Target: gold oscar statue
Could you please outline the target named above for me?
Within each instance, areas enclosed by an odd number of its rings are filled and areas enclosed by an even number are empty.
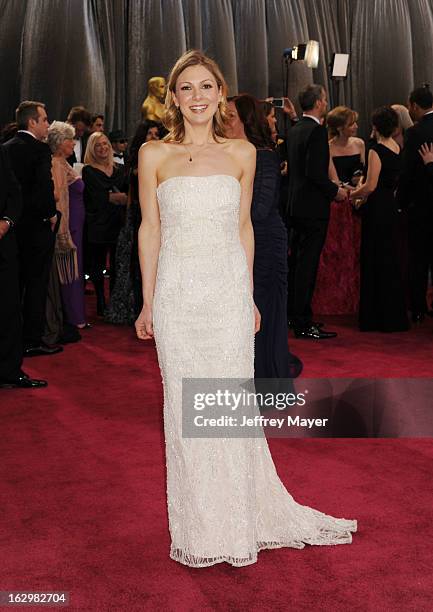
[[[151,77],[148,82],[148,94],[142,105],[141,110],[143,120],[150,120],[158,122],[161,122],[164,110],[163,102],[164,102],[166,91],[166,82],[164,77],[159,77]]]

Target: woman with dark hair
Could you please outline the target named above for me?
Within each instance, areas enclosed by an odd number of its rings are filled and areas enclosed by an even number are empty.
[[[266,100],[261,102],[261,109],[262,109],[271,131],[272,139],[276,144],[278,140],[277,119],[275,111],[275,108],[271,102]]]
[[[252,143],[257,149],[257,156],[251,212],[254,233],[255,251],[253,272],[254,288],[254,299],[262,318],[260,331],[256,334],[255,349],[255,378],[292,378],[298,376],[302,368],[301,361],[289,353],[288,342],[287,305],[287,232],[279,212],[280,186],[280,159],[276,152],[271,130],[259,102],[252,95],[242,94],[229,101],[228,108],[230,126],[229,137],[245,139]]]
[[[370,148],[368,158],[368,169],[365,181],[351,193],[352,200],[362,206],[361,269],[361,278],[359,324],[361,331],[381,331],[385,332],[406,331],[409,326],[398,253],[398,218],[399,214],[395,198],[395,193],[401,168],[400,148],[392,136],[398,126],[398,115],[390,106],[383,106],[374,111],[372,117],[373,130],[376,142]]]
[[[272,137],[277,146],[276,148],[280,161],[280,172],[281,176],[280,191],[280,201],[279,208],[283,221],[288,225],[287,213],[288,189],[287,142],[288,128],[288,124],[294,125],[298,119],[297,118],[295,107],[289,98],[283,98],[283,106],[279,107],[283,113],[284,137],[280,137],[278,130],[276,110],[273,96],[261,102],[261,106],[271,131]]]
[[[109,304],[105,314],[105,321],[110,323],[132,325],[137,318],[143,306],[141,276],[138,255],[138,230],[141,223],[141,217],[138,192],[138,155],[140,147],[146,142],[160,139],[159,124],[150,120],[139,123],[131,144],[128,165],[128,179],[129,185],[128,204],[125,223],[119,235],[116,252],[116,280]]]

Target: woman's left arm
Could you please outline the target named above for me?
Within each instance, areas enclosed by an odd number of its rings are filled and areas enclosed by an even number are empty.
[[[246,254],[251,281],[251,290],[253,290],[253,271],[254,249],[254,235],[251,217],[251,206],[256,163],[256,149],[251,143],[239,140],[237,144],[238,151],[236,152],[242,167],[242,175],[240,181],[241,187],[240,210],[239,223],[240,239]]]
[[[360,157],[362,165],[365,166],[365,141],[359,138],[359,145]]]
[[[254,252],[254,235],[251,217],[251,206],[256,163],[256,148],[250,143],[239,139],[236,144],[236,157],[241,162],[242,170],[242,175],[240,180],[241,190],[239,224],[240,240],[245,251],[250,277],[251,291],[253,294],[253,274]],[[256,333],[260,328],[260,313],[255,305],[255,320],[254,329]]]

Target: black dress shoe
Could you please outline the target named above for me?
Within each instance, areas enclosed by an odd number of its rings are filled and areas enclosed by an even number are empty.
[[[421,312],[412,312],[412,321],[414,324],[423,322],[425,317],[425,313]]]
[[[333,338],[337,336],[337,332],[328,332],[321,329],[316,325],[314,324],[306,328],[294,328],[295,337],[298,338],[314,339],[317,340],[324,339]]]
[[[23,357],[29,357],[45,355],[53,355],[59,353],[63,351],[63,347],[55,345],[50,346],[43,344],[36,346],[31,346],[24,349]]]
[[[64,323],[62,334],[58,341],[61,345],[69,343],[73,343],[77,342],[81,340],[81,336],[77,327],[68,323]]]
[[[295,329],[296,325],[294,320],[292,319],[288,319],[288,325],[289,329]],[[318,322],[312,321],[311,325],[312,325],[319,328],[324,326],[324,323],[322,322]]]
[[[0,388],[24,388],[28,389],[35,388],[42,388],[47,387],[47,381],[35,379],[31,379],[27,374],[23,373],[16,378],[8,379],[0,379]]]

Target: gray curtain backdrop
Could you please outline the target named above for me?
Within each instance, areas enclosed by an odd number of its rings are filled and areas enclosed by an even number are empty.
[[[178,56],[188,48],[201,48],[217,60],[225,74],[231,93],[248,92],[259,97],[289,95],[293,100],[302,86],[313,81],[325,84],[329,89],[328,68],[333,52],[350,52],[349,76],[340,86],[335,103],[344,103],[359,111],[362,134],[367,134],[371,110],[380,104],[405,102],[411,87],[425,81],[433,83],[433,0],[0,0],[0,72],[2,79],[0,94],[0,125],[13,120],[15,107],[21,99],[36,99],[46,103],[50,119],[65,119],[70,106],[82,103],[92,111],[105,113],[107,129],[124,128],[131,136],[140,117],[140,106],[146,94],[148,78],[157,75],[166,76]],[[320,42],[320,62],[317,69],[311,71],[301,62],[290,64],[288,92],[282,92],[282,49],[313,38]]]

